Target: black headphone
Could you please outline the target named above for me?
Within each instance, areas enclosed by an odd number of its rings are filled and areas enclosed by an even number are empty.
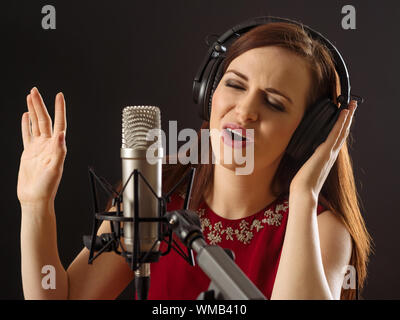
[[[340,81],[341,91],[341,95],[336,99],[340,104],[340,108],[328,97],[324,97],[318,101],[312,106],[308,107],[299,125],[295,131],[287,147],[286,152],[289,155],[301,165],[308,159],[319,145],[326,140],[340,113],[343,109],[347,109],[351,98],[357,100],[359,104],[363,102],[363,98],[355,95],[350,95],[350,82],[347,67],[341,55],[332,43],[319,33],[307,26],[295,21],[283,18],[268,16],[262,16],[245,21],[230,29],[221,35],[210,47],[207,54],[196,75],[193,84],[193,98],[195,103],[200,105],[199,116],[204,120],[209,121],[211,113],[211,106],[212,96],[222,76],[223,64],[227,47],[239,37],[253,28],[260,25],[276,22],[282,22],[294,24],[304,29],[312,38],[321,42],[331,52]]]

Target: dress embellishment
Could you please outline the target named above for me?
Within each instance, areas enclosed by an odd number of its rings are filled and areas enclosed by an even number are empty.
[[[270,208],[265,210],[262,219],[255,219],[250,223],[244,219],[241,219],[237,229],[230,226],[224,227],[222,221],[212,224],[209,218],[205,217],[205,208],[201,208],[197,210],[200,220],[202,230],[212,246],[219,243],[223,240],[222,239],[234,241],[235,239],[245,244],[249,244],[253,238],[254,234],[264,228],[266,225],[274,227],[280,227],[284,212],[285,213],[288,208],[288,200],[284,200],[282,203],[275,206],[275,211]]]

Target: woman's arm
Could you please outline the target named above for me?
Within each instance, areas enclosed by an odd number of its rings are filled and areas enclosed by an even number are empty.
[[[29,113],[23,113],[21,125],[24,148],[21,158],[18,176],[17,195],[21,205],[21,266],[24,297],[30,299],[115,299],[133,277],[133,273],[123,258],[113,253],[104,253],[89,266],[88,259],[89,251],[84,248],[66,272],[60,260],[57,245],[56,219],[54,205],[54,201],[61,178],[66,151],[65,134],[66,126],[65,102],[62,94],[56,95],[54,129],[50,117],[38,91],[35,87],[27,97],[27,102]],[[97,234],[110,233],[109,223],[103,223]],[[55,287],[48,286],[55,283]],[[52,276],[56,277],[53,282]]]
[[[95,259],[91,265],[88,264],[89,252],[88,248],[83,248],[76,258],[70,265],[67,270],[69,278],[69,292],[68,299],[75,300],[79,299],[102,300],[116,299],[134,278],[134,272],[130,269],[129,265],[123,257],[113,252],[105,252]],[[104,221],[99,228],[97,235],[111,232],[109,221]],[[115,208],[111,208],[110,211],[115,211]],[[123,239],[121,239],[123,245],[125,246]],[[132,299],[135,293],[132,292]],[[120,252],[122,248],[118,248]]]
[[[272,294],[272,299],[340,299],[340,290],[343,280],[343,272],[350,260],[351,250],[351,239],[345,227],[329,211],[321,214],[318,219],[316,213],[319,195],[332,167],[336,160],[341,149],[347,138],[355,111],[358,103],[352,99],[348,109],[342,110],[336,122],[326,140],[318,146],[312,155],[302,166],[291,181],[289,195],[289,214],[286,232],[279,265]]]
[[[21,222],[21,233],[20,237],[21,243],[21,264],[22,282],[25,299],[67,299],[68,293],[68,276],[60,261],[57,246],[56,222],[53,204],[38,204],[34,205],[25,205],[21,204],[22,217]],[[55,268],[50,271],[55,277],[55,288],[48,288],[41,283],[43,279],[49,271],[44,269],[45,274],[41,273],[44,266],[50,266]]]
[[[313,195],[302,195],[289,197],[289,214],[286,232],[279,265],[272,294],[270,299],[339,299],[343,280],[344,271],[349,262],[351,253],[351,238],[343,224],[330,211],[326,211],[317,216],[316,211],[318,202]]]
[[[25,299],[45,300],[50,299],[69,299],[73,300],[82,299],[100,300],[111,299],[116,299],[134,277],[134,273],[124,258],[112,252],[103,253],[90,265],[88,264],[89,250],[84,248],[70,265],[66,272],[60,260],[57,245],[56,221],[53,205],[45,206],[38,205],[34,207],[21,206],[22,212],[21,237],[21,265],[23,288]],[[55,288],[47,288],[42,286],[42,280],[47,275],[42,273],[42,268],[47,265],[54,266]],[[103,222],[98,231],[97,235],[111,232],[109,223]],[[114,207],[109,211],[115,211]]]
[[[63,171],[63,165],[67,150],[65,140],[66,123],[64,98],[62,94],[56,95],[54,130],[50,116],[37,89],[33,88],[27,98],[28,112],[24,113],[21,120],[21,128],[24,148],[21,157],[18,175],[17,194],[21,207],[21,266],[23,290],[26,299],[63,299],[67,298],[68,278],[58,256],[55,215],[54,210],[54,201]],[[55,273],[56,288],[47,288],[46,283],[41,284],[45,275],[41,271]],[[50,271],[42,268],[46,266],[50,266]],[[51,273],[47,276],[52,278]]]

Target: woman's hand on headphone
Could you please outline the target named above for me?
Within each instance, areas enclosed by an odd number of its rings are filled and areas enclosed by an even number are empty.
[[[21,205],[36,205],[50,202],[54,200],[63,171],[63,166],[67,150],[65,141],[66,125],[65,101],[62,93],[57,94],[55,100],[55,111],[54,128],[52,128],[52,122],[42,98],[38,90],[33,88],[27,98],[28,111],[22,115],[21,125],[24,150],[21,156],[18,176],[17,195]]]
[[[349,108],[342,110],[334,126],[325,141],[320,145],[316,149],[310,158],[303,165],[292,180],[290,186],[290,194],[295,193],[311,193],[317,199],[324,183],[331,169],[334,164],[343,145],[349,133],[354,113],[357,107],[357,100],[352,100],[349,104]]]

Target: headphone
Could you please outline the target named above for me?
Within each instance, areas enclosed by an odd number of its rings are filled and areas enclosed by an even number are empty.
[[[331,52],[340,81],[341,93],[337,100],[340,104],[340,109],[330,97],[324,97],[320,99],[314,104],[308,107],[300,123],[296,129],[286,149],[286,153],[301,165],[308,159],[319,145],[326,140],[340,113],[343,109],[347,109],[351,98],[357,100],[359,104],[365,101],[361,97],[354,95],[350,95],[350,83],[348,71],[345,63],[340,53],[331,42],[318,32],[296,21],[278,17],[266,16],[262,16],[247,20],[235,26],[224,33],[211,45],[194,79],[193,86],[193,98],[195,103],[199,105],[199,116],[204,120],[209,121],[211,113],[211,108],[212,96],[222,77],[223,63],[228,46],[242,35],[257,26],[270,23],[279,22],[290,23],[298,26],[305,30],[311,38],[320,42]]]

